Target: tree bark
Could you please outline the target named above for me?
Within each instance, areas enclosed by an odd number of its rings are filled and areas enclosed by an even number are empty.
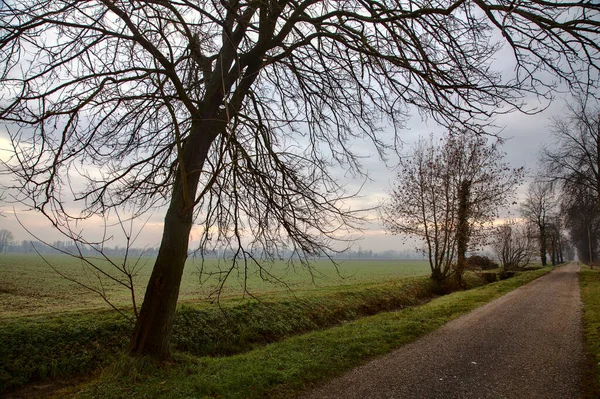
[[[590,226],[588,223],[587,230],[588,241],[589,259],[589,264],[592,269],[593,269],[593,255],[592,242],[591,237]]]
[[[539,226],[540,230],[540,256],[542,264],[542,266],[546,266],[547,264],[547,240],[545,226],[541,225]]]
[[[171,201],[164,220],[163,236],[158,254],[146,291],[138,319],[128,348],[132,355],[147,355],[164,360],[170,357],[169,343],[175,314],[181,279],[187,257],[189,237],[193,221],[194,201],[201,171],[212,143],[216,135],[213,130],[202,129],[194,122],[190,135],[184,143],[182,153],[183,165],[179,165],[173,188]],[[186,171],[185,176],[181,172]]]
[[[464,286],[463,275],[466,268],[466,252],[468,247],[469,235],[469,226],[468,222],[469,214],[469,202],[471,181],[467,180],[461,182],[458,192],[458,198],[459,200],[457,216],[457,262],[456,269],[458,284],[462,287]]]

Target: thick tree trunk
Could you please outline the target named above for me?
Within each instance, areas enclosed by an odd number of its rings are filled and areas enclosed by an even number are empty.
[[[134,355],[148,355],[161,359],[167,359],[170,355],[169,345],[182,275],[187,257],[189,236],[193,221],[193,205],[201,171],[210,146],[216,135],[202,130],[197,126],[192,126],[192,131],[184,144],[182,158],[184,164],[179,166],[174,184],[172,198],[164,222],[163,235],[159,252],[146,291],[138,319],[136,323],[129,347],[130,353]],[[181,170],[186,171],[185,179]]]
[[[189,235],[192,223],[192,219],[188,211],[181,215],[182,205],[173,201],[165,218],[162,242],[147,288],[143,303],[129,347],[131,353],[137,355],[148,354],[165,360],[170,356],[169,343],[176,307],[181,279],[187,256]]]
[[[469,226],[468,222],[469,214],[469,202],[471,181],[466,180],[461,183],[458,192],[458,198],[459,200],[457,216],[457,257],[456,274],[459,286],[464,287],[463,275],[466,268],[466,252],[468,247],[469,235]]]

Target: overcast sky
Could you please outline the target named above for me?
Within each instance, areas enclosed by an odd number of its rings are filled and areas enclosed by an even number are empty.
[[[535,170],[539,152],[543,145],[552,143],[550,118],[562,114],[568,97],[557,93],[554,100],[545,111],[534,115],[527,115],[515,112],[497,117],[495,121],[496,125],[503,128],[501,134],[506,140],[503,150],[507,153],[507,161],[515,167],[525,166],[530,172]],[[374,150],[364,143],[355,143],[365,157],[363,161],[364,170],[371,178],[367,181],[349,178],[342,170],[331,171],[340,177],[340,181],[345,182],[348,192],[354,192],[362,185],[361,194],[350,203],[354,209],[374,208],[385,199],[390,187],[394,182],[394,166],[398,160],[391,157],[388,166],[381,162]],[[0,202],[0,210],[4,214],[0,219],[0,227],[11,231],[17,241],[32,239],[16,220],[15,213],[25,226],[43,239],[50,241],[64,239],[51,229],[48,222],[41,216],[27,210],[23,205]],[[370,219],[360,239],[355,246],[378,251],[403,248],[402,239],[385,233],[377,220],[377,211],[371,211],[366,214]],[[408,151],[413,143],[421,136],[426,136],[432,133],[440,136],[444,131],[432,121],[423,121],[415,112],[405,131],[401,132],[401,139],[405,144],[405,150]],[[161,241],[163,212],[158,212],[152,215],[140,234],[135,246],[157,246]],[[500,72],[506,77],[514,76],[515,68],[512,50],[505,45],[493,58],[493,69]],[[93,237],[99,237],[104,222],[97,217],[77,226]],[[0,159],[8,159],[10,148],[6,128],[0,123]],[[123,245],[122,237],[115,236],[114,245]],[[533,97],[527,107],[541,106]],[[493,39],[503,42],[502,36],[496,30]],[[200,233],[193,230],[191,239],[197,239]],[[525,185],[518,190],[521,196],[527,190]],[[536,77],[546,81],[554,80],[549,76],[547,80],[540,76]],[[0,183],[10,177],[0,176]]]
[[[524,166],[530,170],[535,170],[538,155],[542,145],[552,143],[550,117],[562,114],[565,104],[565,97],[559,97],[542,113],[535,115],[525,115],[517,112],[497,117],[496,124],[503,127],[501,135],[507,139],[503,149],[507,154],[507,160],[515,167]],[[354,209],[375,207],[385,198],[394,179],[393,167],[398,160],[391,157],[387,166],[378,158],[374,151],[370,152],[369,146],[360,143],[362,154],[366,156],[362,163],[370,178],[369,180],[348,177],[343,171],[336,171],[340,178],[346,180],[348,191],[355,191],[363,184],[360,195],[350,203]],[[13,209],[24,225],[44,239],[51,241],[62,239],[43,218],[19,204],[10,204],[2,203],[1,208],[4,215],[0,220],[0,228],[11,230],[16,240],[27,240],[32,239],[17,222]],[[366,250],[371,249],[375,251],[412,248],[415,244],[404,244],[402,238],[386,234],[378,222],[376,211],[366,212],[371,221],[366,225],[361,238],[354,246]],[[410,121],[406,130],[402,132],[401,138],[405,143],[405,149],[409,150],[412,144],[421,136],[432,134],[442,134],[443,130],[433,122],[426,122],[415,116]],[[155,246],[159,244],[162,232],[162,213],[158,212],[150,217],[135,246]],[[79,226],[92,237],[98,237],[104,222],[99,218],[95,218]],[[4,127],[0,125],[0,156],[5,160],[10,147]],[[123,245],[122,238],[115,236],[114,245]],[[192,239],[199,237],[199,232],[192,231]],[[523,193],[526,187],[522,187],[518,192]]]
[[[565,105],[565,97],[561,97],[552,102],[547,110],[535,115],[526,115],[522,113],[513,113],[496,117],[496,124],[502,128],[500,135],[507,141],[501,148],[506,154],[506,161],[515,167],[524,166],[529,173],[528,180],[535,171],[540,150],[543,145],[552,145],[551,124],[551,117],[564,113]],[[373,181],[369,181],[364,184],[361,197],[355,201],[357,206],[361,205],[367,208],[377,205],[388,196],[389,189],[395,180],[395,172],[378,161],[376,156],[372,156],[364,165]],[[356,245],[360,245],[364,249],[370,249],[377,251],[389,249],[412,248],[414,244],[403,244],[402,238],[390,235],[386,233],[376,219],[376,212],[369,212],[370,217],[373,221],[364,232],[363,237]],[[405,132],[402,139],[406,142],[405,150],[410,150],[411,145],[421,136],[426,136],[430,134],[439,135],[443,134],[444,130],[435,124],[423,122],[417,118],[413,118],[410,125],[410,129]],[[527,188],[527,181],[517,190],[516,199],[522,198]],[[349,184],[358,188],[362,181],[352,180]],[[510,211],[516,213],[516,208]]]

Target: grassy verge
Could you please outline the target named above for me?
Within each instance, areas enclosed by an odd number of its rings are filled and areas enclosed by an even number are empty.
[[[294,335],[329,327],[386,310],[393,310],[415,305],[433,297],[439,288],[428,277],[415,277],[379,284],[364,284],[299,292],[295,294],[278,294],[264,296],[261,301],[233,299],[224,301],[221,308],[209,305],[205,302],[180,306],[175,322],[171,346],[177,351],[197,356],[220,356],[241,353]],[[17,388],[31,382],[51,378],[77,376],[91,372],[113,361],[125,348],[133,325],[113,313],[105,312],[66,313],[55,317],[26,317],[1,321],[0,330],[0,391]],[[472,287],[483,284],[484,280],[470,273],[468,284]],[[454,287],[441,287],[450,290]]]
[[[198,357],[187,354],[177,354],[174,363],[167,365],[157,365],[146,359],[132,359],[124,357],[103,372],[100,378],[77,389],[74,396],[84,398],[90,397],[97,398],[143,397],[168,398],[240,398],[289,397],[304,389],[365,362],[371,357],[387,353],[394,349],[438,328],[447,322],[547,273],[550,268],[520,274],[513,278],[470,290],[458,292],[435,299],[422,306],[408,308],[400,311],[383,313],[346,323],[340,326],[289,338],[245,353],[227,357]]]
[[[584,319],[585,345],[588,358],[588,369],[585,377],[585,398],[596,398],[600,397],[600,271],[597,267],[593,270],[586,266],[582,266],[580,275],[581,295],[584,306]]]

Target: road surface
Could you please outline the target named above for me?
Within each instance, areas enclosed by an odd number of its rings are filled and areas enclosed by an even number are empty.
[[[582,309],[578,279],[579,267],[573,263],[556,270],[446,325],[437,331],[399,349],[353,370],[302,397],[308,399],[341,398],[429,398],[579,398],[585,357],[583,348]]]

